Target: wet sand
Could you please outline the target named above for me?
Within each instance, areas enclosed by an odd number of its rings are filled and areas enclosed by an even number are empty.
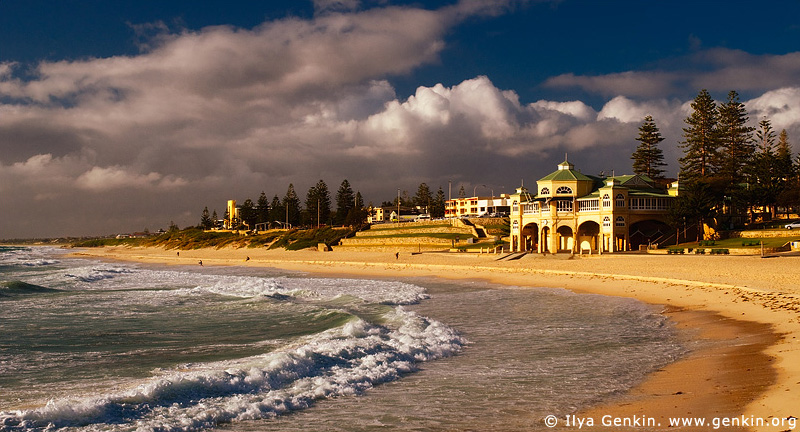
[[[645,427],[634,424],[629,430],[676,430],[668,424],[670,417],[705,418],[709,423],[715,418],[735,418],[746,426],[718,427],[727,430],[783,431],[791,429],[786,419],[800,417],[800,345],[796,339],[800,332],[800,257],[765,258],[746,256],[678,256],[623,254],[583,257],[530,255],[514,261],[497,260],[501,255],[426,253],[420,254],[384,252],[337,250],[332,252],[301,251],[293,252],[256,249],[204,249],[180,252],[155,248],[106,247],[76,251],[76,255],[164,264],[231,265],[272,267],[321,274],[367,277],[440,277],[454,279],[482,279],[513,287],[554,287],[583,292],[634,298],[651,304],[664,305],[664,312],[675,322],[692,351],[689,356],[654,373],[642,384],[608,404],[575,414],[579,418],[593,419],[595,428],[584,426],[580,430],[610,430],[602,422],[603,418],[648,420],[661,426]],[[565,417],[558,417],[558,429],[578,430],[574,423],[567,426]],[[708,424],[704,427],[680,427],[681,431],[714,429]],[[764,425],[754,426],[759,418]]]

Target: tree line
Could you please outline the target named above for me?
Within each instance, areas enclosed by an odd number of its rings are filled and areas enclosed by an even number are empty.
[[[348,180],[344,179],[341,184],[332,202],[329,189],[325,181],[321,180],[307,191],[306,197],[303,204],[291,182],[284,196],[280,199],[277,194],[270,200],[263,191],[257,200],[245,199],[239,210],[239,219],[231,224],[237,227],[254,229],[256,225],[267,224],[271,227],[288,227],[330,225],[343,225],[356,226],[365,223],[369,212],[359,191],[354,192]],[[418,186],[417,193],[413,197],[405,190],[391,201],[383,201],[381,207],[395,207],[399,204],[403,208],[417,208],[435,218],[444,217],[446,198],[441,186],[434,194],[425,181]],[[216,210],[210,213],[207,206],[203,210],[199,226],[204,229],[210,229],[217,226],[218,216]],[[226,209],[224,220],[230,219]],[[462,186],[460,192],[461,198],[465,194]],[[336,209],[331,208],[335,200]]]
[[[336,194],[335,199],[336,209],[332,208],[331,196],[327,185],[322,179],[308,190],[305,200],[305,205],[301,207],[301,200],[291,182],[284,196],[280,198],[277,194],[270,200],[263,191],[255,202],[248,198],[241,205],[237,220],[231,221],[231,225],[237,228],[247,227],[253,230],[257,225],[266,224],[270,227],[286,227],[332,225],[348,225],[357,226],[366,221],[367,213],[361,193],[354,191],[346,178],[341,184]],[[199,226],[205,229],[215,228],[218,219],[216,210],[209,215],[208,207],[204,207]],[[224,219],[229,220],[230,216],[226,210]]]
[[[445,216],[446,198],[442,188],[440,185],[435,195],[431,190],[427,183],[423,182],[418,185],[416,194],[412,197],[407,191],[403,191],[391,201],[383,201],[380,206],[392,208],[398,206],[406,208],[417,208],[434,218],[441,218]]]
[[[676,224],[697,224],[699,237],[704,223],[714,220],[725,229],[740,227],[759,218],[769,220],[775,217],[779,208],[787,212],[800,204],[800,155],[793,160],[791,146],[786,130],[776,133],[767,117],[761,119],[757,127],[751,126],[745,104],[741,102],[737,91],[730,91],[726,101],[718,104],[705,89],[700,91],[691,104],[692,111],[684,121],[685,125],[679,146],[684,153],[680,159],[679,184],[681,188],[673,213]],[[652,116],[646,116],[639,129],[638,145],[631,157],[634,173],[646,175],[657,181],[664,180],[663,152],[658,145],[664,140]]]

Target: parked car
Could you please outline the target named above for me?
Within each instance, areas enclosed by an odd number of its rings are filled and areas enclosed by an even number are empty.
[[[793,229],[800,229],[800,221],[796,221],[785,225],[785,228],[790,230]]]

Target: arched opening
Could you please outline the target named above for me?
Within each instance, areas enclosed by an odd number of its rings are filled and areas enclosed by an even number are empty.
[[[558,240],[557,247],[559,252],[566,251],[574,251],[575,240],[573,236],[573,231],[571,227],[567,226],[561,226],[557,230],[558,236]]]
[[[550,250],[549,246],[550,240],[550,231],[549,227],[543,227],[541,233],[542,231],[540,243],[541,245],[541,252],[549,252]]]
[[[538,251],[539,236],[538,231],[538,225],[535,223],[529,223],[522,228],[521,235],[521,250],[528,251]]]
[[[664,243],[669,240],[674,243],[675,231],[664,222],[657,220],[646,220],[631,224],[629,228],[629,239],[630,245],[633,250],[638,250],[640,245],[644,245]]]
[[[591,221],[587,221],[579,225],[577,239],[579,251],[591,251],[598,252],[600,245],[599,240],[600,226],[597,222]]]

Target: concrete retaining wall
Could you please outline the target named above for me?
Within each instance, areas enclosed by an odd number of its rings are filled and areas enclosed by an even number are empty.
[[[800,230],[784,230],[759,230],[737,231],[729,231],[728,234],[730,238],[767,238],[790,237],[800,236]]]
[[[366,246],[373,245],[377,246],[382,245],[409,245],[424,244],[445,245],[449,247],[453,242],[449,239],[445,239],[429,237],[414,237],[386,238],[350,238],[341,240],[340,244],[344,246]],[[458,244],[467,244],[465,240],[461,240]]]
[[[389,234],[393,235],[398,234],[415,234],[422,233],[426,234],[435,233],[462,233],[466,235],[472,235],[472,230],[467,227],[455,227],[446,225],[433,228],[421,228],[417,229],[409,228],[401,228],[389,230],[376,229],[372,229],[358,232],[356,235],[357,238],[366,238],[376,236],[381,236]]]

